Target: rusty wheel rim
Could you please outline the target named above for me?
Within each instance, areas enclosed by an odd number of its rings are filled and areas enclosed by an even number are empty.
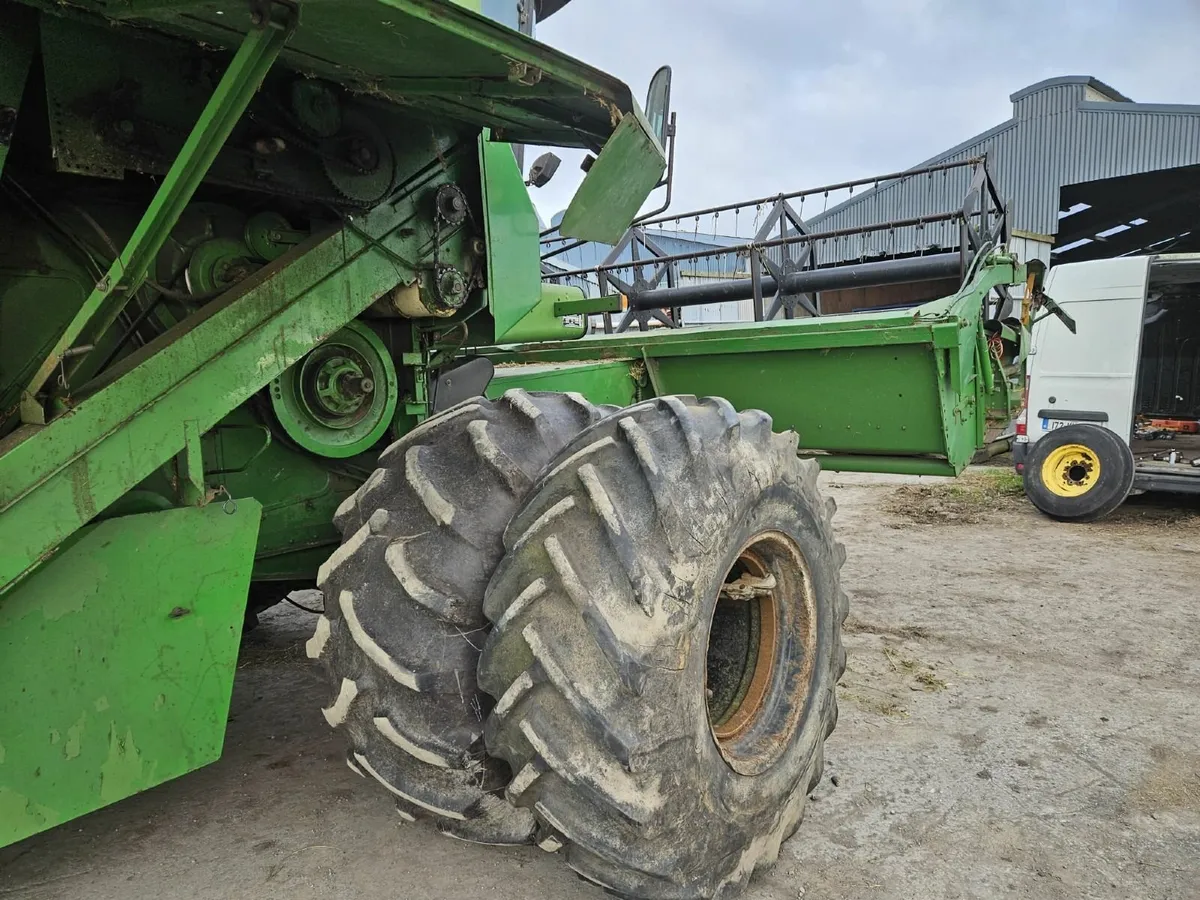
[[[755,534],[742,548],[719,589],[707,638],[705,679],[707,711],[713,737],[722,755],[739,771],[748,766],[757,769],[780,749],[777,734],[794,726],[794,716],[784,716],[784,721],[770,722],[772,710],[780,705],[779,691],[800,696],[808,692],[816,640],[814,603],[810,576],[802,553],[794,540],[778,531]],[[782,643],[790,631],[801,645],[802,670],[794,681],[785,670]],[[782,704],[793,710],[796,703]]]

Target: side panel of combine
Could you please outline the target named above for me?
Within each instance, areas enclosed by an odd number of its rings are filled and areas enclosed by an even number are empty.
[[[223,743],[244,604],[262,508],[251,499],[232,504],[149,513],[104,521],[79,533],[73,542],[0,601],[0,805],[0,845],[5,845],[203,766],[219,757]]]

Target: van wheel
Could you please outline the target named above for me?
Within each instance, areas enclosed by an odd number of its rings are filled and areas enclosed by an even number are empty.
[[[1072,424],[1052,431],[1034,444],[1024,466],[1024,484],[1026,495],[1037,509],[1050,517],[1064,521],[1091,521],[1101,518],[1116,509],[1128,497],[1133,484],[1135,464],[1130,447],[1113,432],[1100,426],[1085,424]]]

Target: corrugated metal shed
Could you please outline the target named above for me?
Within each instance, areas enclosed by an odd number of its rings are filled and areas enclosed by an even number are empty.
[[[913,167],[986,155],[992,176],[1010,207],[1010,228],[1053,236],[1059,232],[1060,189],[1065,186],[1200,164],[1200,105],[1138,104],[1091,76],[1065,76],[1041,81],[1011,95],[1013,118]],[[965,194],[970,172],[955,170],[880,185],[806,221],[812,231],[828,231],[953,209]],[[879,232],[842,241],[821,254],[822,263],[886,254],[919,252],[935,247],[957,247],[958,237],[955,227],[929,225],[924,229],[907,229],[903,235]]]

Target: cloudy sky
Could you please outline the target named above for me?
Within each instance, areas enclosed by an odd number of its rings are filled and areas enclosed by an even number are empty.
[[[679,116],[675,211],[887,172],[913,165],[1010,117],[1010,93],[1042,79],[1063,74],[1090,74],[1139,102],[1200,104],[1200,0],[1010,0],[1002,5],[971,0],[576,0],[538,27],[540,40],[623,78],[640,98],[657,66],[670,63],[674,71],[673,106]],[[532,193],[543,218],[563,208],[579,183],[578,153],[560,152],[564,162],[552,184]]]

